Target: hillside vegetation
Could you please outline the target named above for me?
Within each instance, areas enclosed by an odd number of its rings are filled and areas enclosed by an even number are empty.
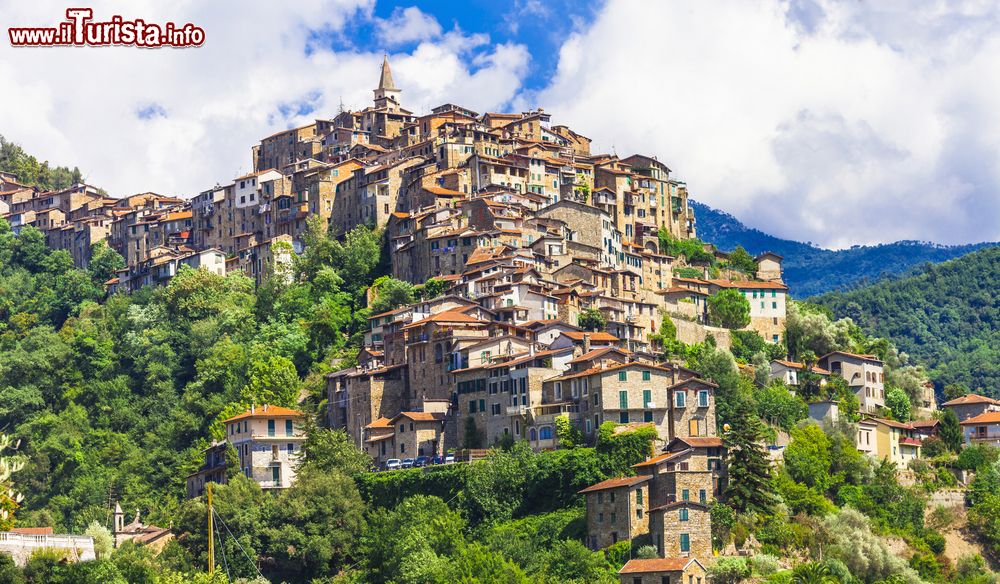
[[[721,249],[729,251],[740,245],[755,255],[768,250],[783,256],[784,281],[790,286],[792,294],[798,298],[804,298],[830,291],[849,289],[908,271],[914,267],[928,262],[935,263],[948,260],[994,244],[984,243],[956,246],[943,246],[924,242],[904,241],[874,246],[855,246],[849,249],[833,251],[820,248],[806,243],[778,238],[744,225],[732,215],[692,201],[697,219],[698,238],[713,243]]]
[[[869,333],[891,339],[901,350],[928,367],[931,377],[939,388],[953,384],[995,397],[1000,397],[1000,274],[1000,247],[990,247],[938,265],[925,264],[915,275],[885,281],[844,293],[827,293],[812,300],[829,308],[837,315],[850,317]]]
[[[27,153],[18,145],[5,139],[0,134],[0,171],[12,173],[16,176],[19,182],[28,186],[36,186],[45,190],[54,190],[66,188],[76,183],[83,182],[84,178],[79,168],[75,167],[71,169],[65,166],[51,167],[48,161],[40,161],[32,155]]]

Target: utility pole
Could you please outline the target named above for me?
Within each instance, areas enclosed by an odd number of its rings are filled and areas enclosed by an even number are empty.
[[[212,489],[212,482],[207,482],[206,485],[207,498],[208,516],[208,572],[210,576],[214,573],[214,541],[213,518]]]

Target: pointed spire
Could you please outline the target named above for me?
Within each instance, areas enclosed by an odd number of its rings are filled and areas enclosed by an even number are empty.
[[[393,90],[397,89],[394,84],[388,60],[387,54],[384,54],[384,59],[382,64],[379,85],[378,89],[387,90]]]

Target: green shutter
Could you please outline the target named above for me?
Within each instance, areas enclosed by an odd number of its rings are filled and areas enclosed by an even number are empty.
[[[652,401],[651,394],[651,390],[643,390],[643,407],[648,407],[648,406]]]
[[[624,390],[619,392],[620,404],[620,409],[628,409],[628,392]]]
[[[680,544],[681,552],[690,552],[690,536],[686,533],[682,533],[680,536]]]
[[[618,375],[619,379],[619,381],[627,381],[627,372],[625,371],[620,371]]]
[[[642,374],[642,380],[644,381],[648,381],[651,379],[651,375],[650,371],[643,371]]]

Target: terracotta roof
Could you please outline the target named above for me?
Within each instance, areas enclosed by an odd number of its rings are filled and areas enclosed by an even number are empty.
[[[877,423],[883,424],[892,427],[911,430],[913,429],[913,426],[907,423],[902,423],[897,421],[880,418],[872,418]]]
[[[586,488],[577,493],[585,493],[623,487],[630,487],[637,484],[651,480],[652,476],[636,476],[632,477],[621,477],[608,479]]]
[[[401,412],[392,418],[393,423],[397,419],[403,417],[416,421],[440,421],[445,419],[446,415],[440,412]]]
[[[653,558],[649,559],[632,559],[627,562],[618,573],[621,574],[635,574],[659,572],[670,572],[683,571],[691,562],[698,562],[693,558]]]
[[[383,428],[387,428],[391,427],[391,420],[383,416],[375,420],[369,424],[365,426],[366,429]]]
[[[406,329],[413,328],[430,322],[441,323],[484,323],[478,319],[457,311],[451,310],[441,312],[424,319],[411,323],[401,328]]]
[[[304,417],[303,413],[297,410],[278,406],[265,405],[257,406],[243,413],[225,420],[224,423],[247,418],[274,417]]]
[[[974,404],[981,403],[1000,404],[1000,401],[988,397],[975,394],[968,394],[968,395],[953,399],[943,403],[942,406],[952,406]]]
[[[960,422],[961,425],[1000,423],[1000,412],[987,412],[964,421]]]
[[[938,420],[934,419],[927,420],[919,420],[911,421],[911,425],[915,428],[931,428],[939,425],[942,423]]]
[[[679,456],[686,451],[680,451],[676,452],[670,452],[661,454],[653,457],[643,462],[631,466],[634,468],[642,468],[651,466],[655,466],[672,458]]]
[[[587,361],[597,358],[608,353],[613,352],[621,354],[623,358],[627,358],[627,353],[619,349],[612,347],[604,347],[600,348],[594,349],[584,354],[569,361],[569,363],[575,363]]]
[[[590,332],[590,333],[583,331],[567,331],[562,333],[564,335],[576,341],[583,341],[585,335],[589,335],[591,341],[599,341],[616,342],[620,340],[619,338],[606,332]]]
[[[792,361],[776,359],[771,362],[776,363],[792,369],[801,370],[806,370],[805,364]],[[811,372],[822,375],[830,375],[829,371],[814,365],[811,370]]]
[[[717,437],[693,437],[681,438],[679,437],[675,439],[693,447],[719,447],[723,446],[723,442],[721,438]]]
[[[670,373],[671,369],[648,363],[635,361],[624,363],[618,363],[614,365],[606,367],[594,367],[586,370],[573,372],[566,372],[559,376],[543,380],[547,382],[552,381],[559,381],[597,374],[607,373],[630,367],[639,367],[652,370],[658,370]]]

